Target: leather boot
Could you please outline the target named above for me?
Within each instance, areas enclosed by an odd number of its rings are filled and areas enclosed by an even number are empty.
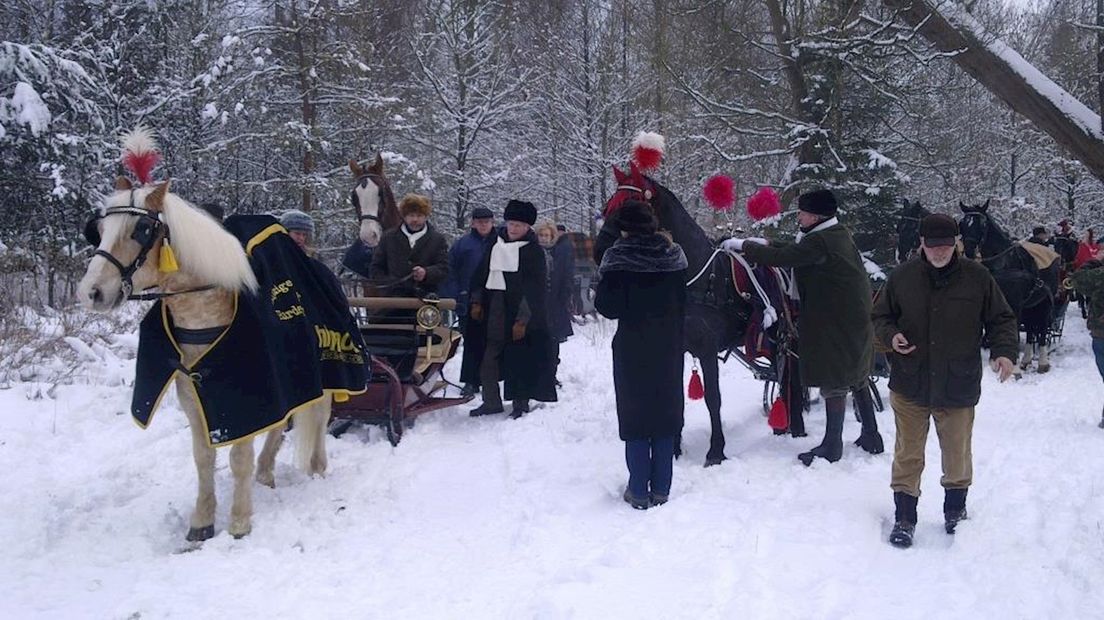
[[[846,394],[825,399],[827,422],[825,434],[821,444],[809,451],[798,455],[799,460],[807,466],[811,465],[814,459],[818,457],[831,462],[837,462],[842,456],[842,432],[846,406]]]
[[[905,548],[911,547],[917,519],[917,508],[918,498],[902,492],[894,492],[895,512],[895,524],[888,540],[894,547]]]
[[[966,500],[968,489],[946,489],[944,503],[945,531],[949,534],[954,534],[958,523],[968,518],[966,507]]]
[[[860,435],[853,444],[872,454],[880,454],[884,452],[884,444],[883,439],[879,432],[874,408],[873,399],[870,390],[876,387],[865,385],[854,392],[855,401],[855,408],[862,426]]]

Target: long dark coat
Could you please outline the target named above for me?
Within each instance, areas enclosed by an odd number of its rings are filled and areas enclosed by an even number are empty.
[[[683,334],[686,294],[686,270],[668,272],[645,272],[611,271],[604,273],[598,285],[595,301],[596,310],[607,318],[618,319],[618,328],[613,340],[613,368],[620,438],[626,441],[674,436],[682,430],[684,403],[682,388],[684,364]]]
[[[502,379],[505,383],[504,396],[506,400],[530,399],[548,402],[557,400],[555,381],[555,358],[552,339],[548,330],[545,256],[534,232],[530,231],[526,239],[529,243],[519,250],[519,271],[504,274],[506,284],[504,333],[496,335],[507,342],[500,365]],[[488,297],[496,293],[486,290],[486,283],[489,273],[490,251],[487,251],[476,270],[469,287],[471,303],[483,304],[484,315],[480,321],[468,319],[461,380],[466,383],[479,383],[479,368],[488,340],[487,327]],[[512,327],[518,320],[524,320],[526,327],[525,336],[516,342],[512,338]],[[507,241],[505,227],[496,233]]]
[[[1018,328],[1016,318],[988,269],[976,262],[955,257],[952,264],[941,272],[920,256],[911,260],[893,271],[874,305],[872,319],[880,344],[888,348],[895,333],[902,333],[916,349],[907,355],[890,352],[890,389],[916,404],[933,407],[970,407],[976,405],[980,397],[982,332],[989,337],[991,358],[1006,357],[1015,361],[1018,351]]]
[[[870,317],[872,302],[872,294],[869,278],[850,232],[842,225],[837,224],[804,235],[798,243],[771,242],[769,246],[747,241],[743,246],[743,253],[750,261],[760,264],[793,268],[800,299],[798,326],[798,343],[801,376],[806,385],[824,388],[843,388],[863,385],[872,372],[873,334]]]
[[[455,240],[448,254],[449,276],[445,284],[438,290],[442,297],[450,297],[457,300],[457,315],[463,319],[467,317],[469,298],[469,285],[475,272],[486,253],[494,242],[495,236],[493,231],[486,237],[481,237],[474,228],[465,235]]]
[[[390,296],[417,296],[427,293],[435,293],[448,276],[448,240],[427,222],[427,232],[411,247],[408,239],[401,229],[401,225],[384,233],[379,244],[372,253],[370,272],[371,279],[392,282],[408,276],[416,265],[426,269],[426,278],[421,282],[416,282],[412,279],[390,287],[383,292]]]
[[[548,312],[549,332],[555,340],[562,341],[573,335],[570,306],[574,283],[574,252],[569,239],[566,235],[562,235],[558,241],[551,248],[544,250],[552,255],[552,269],[548,277],[549,284],[548,297]]]

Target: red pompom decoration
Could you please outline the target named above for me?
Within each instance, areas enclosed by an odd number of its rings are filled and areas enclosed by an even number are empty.
[[[708,179],[703,187],[703,196],[706,201],[713,209],[721,211],[727,211],[733,207],[735,203],[735,182],[729,177],[722,174],[717,174]]]
[[[634,139],[632,143],[632,160],[642,172],[646,173],[658,169],[663,157],[665,146],[665,140],[662,135],[652,132],[640,132]]]
[[[701,400],[705,395],[702,381],[698,373],[697,369],[693,369],[691,377],[689,381],[688,390],[688,396],[690,400]]]
[[[142,185],[152,183],[152,172],[161,160],[161,155],[156,141],[151,131],[144,127],[139,126],[122,136],[122,163]]]
[[[789,428],[789,417],[787,405],[782,398],[777,398],[771,407],[768,419],[768,424],[772,429],[780,431]]]
[[[754,220],[759,221],[779,215],[782,211],[782,207],[780,199],[776,192],[770,187],[762,187],[753,195],[748,199],[747,206],[748,215]]]

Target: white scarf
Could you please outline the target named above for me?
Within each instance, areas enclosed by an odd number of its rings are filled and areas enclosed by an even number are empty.
[[[833,217],[822,222],[810,230],[808,234],[824,230],[839,223],[837,217]],[[800,242],[806,234],[805,232],[799,231],[795,238],[795,243],[800,243]]]
[[[496,242],[491,251],[489,263],[490,270],[486,283],[486,290],[506,290],[506,285],[504,274],[517,272],[519,267],[519,250],[529,243],[525,240],[512,242],[506,242],[500,237],[496,237]]]
[[[418,240],[425,235],[428,230],[428,224],[425,224],[421,230],[417,232],[410,232],[406,224],[403,223],[400,229],[407,238],[412,249]]]

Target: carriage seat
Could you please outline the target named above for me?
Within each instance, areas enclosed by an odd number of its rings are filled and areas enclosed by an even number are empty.
[[[433,365],[443,363],[450,359],[460,338],[458,333],[444,326],[439,327],[429,332],[415,329],[409,325],[361,327],[361,333],[368,353],[387,360],[403,383],[418,382]],[[385,380],[385,376],[380,376],[378,380]]]

